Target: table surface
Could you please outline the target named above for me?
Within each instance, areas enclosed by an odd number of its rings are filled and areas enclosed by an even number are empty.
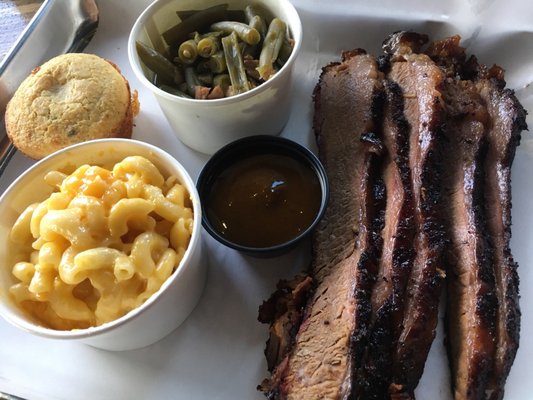
[[[0,61],[4,58],[17,39],[44,1],[45,0],[2,0],[0,3]]]

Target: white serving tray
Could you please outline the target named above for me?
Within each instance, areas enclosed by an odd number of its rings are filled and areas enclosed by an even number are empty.
[[[70,342],[60,342],[28,335],[0,319],[0,391],[34,400],[153,399],[259,400],[264,398],[255,388],[267,374],[263,351],[268,332],[267,326],[256,321],[258,307],[272,292],[278,279],[292,277],[309,264],[309,243],[305,243],[290,253],[275,259],[253,259],[223,247],[205,234],[208,269],[208,283],[200,303],[183,325],[162,341],[143,349],[124,352],[109,352]],[[382,0],[377,2],[362,0],[294,0],[304,26],[303,50],[296,64],[292,115],[282,135],[315,149],[312,127],[311,95],[322,65],[338,59],[341,50],[362,47],[377,55],[382,40],[392,31],[410,29],[430,34],[434,39],[459,32],[483,63],[497,63],[506,69],[508,85],[514,88],[525,107],[533,111],[533,92],[529,85],[533,78],[533,8],[528,0],[454,0],[443,2]],[[135,122],[134,137],[161,147],[179,159],[195,179],[208,157],[189,149],[176,139],[154,99],[135,78],[128,64],[126,45],[129,31],[134,21],[149,1],[99,0],[100,22],[97,33],[85,51],[95,53],[116,63],[139,94],[141,112]],[[530,133],[524,131],[522,144],[518,149],[513,171],[513,252],[520,266],[522,323],[520,348],[506,386],[506,400],[533,400],[530,388],[530,362],[533,358],[533,272],[530,266],[533,256],[533,212],[530,207],[533,191],[530,177],[533,170],[533,141]],[[431,350],[422,380],[415,394],[422,400],[451,400],[448,369],[443,343],[442,324],[439,324],[438,335]],[[0,180],[0,192],[33,162],[16,153]]]

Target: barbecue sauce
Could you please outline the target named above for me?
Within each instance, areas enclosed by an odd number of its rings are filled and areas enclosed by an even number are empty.
[[[310,226],[317,215],[321,202],[321,185],[314,171],[304,163],[282,154],[262,154],[237,161],[222,172],[215,181],[207,198],[206,214],[215,230],[228,241],[249,247],[270,247],[286,242],[296,237]]]

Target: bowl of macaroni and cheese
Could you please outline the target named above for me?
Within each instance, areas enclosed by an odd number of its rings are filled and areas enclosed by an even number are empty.
[[[0,314],[9,322],[31,333],[50,338],[77,340],[96,347],[112,350],[124,350],[147,346],[166,336],[186,319],[197,303],[205,285],[206,267],[201,257],[201,210],[199,197],[192,179],[182,165],[168,153],[147,143],[124,139],[102,139],[75,145],[55,153],[37,163],[17,179],[0,198],[0,233],[5,239],[0,244]]]

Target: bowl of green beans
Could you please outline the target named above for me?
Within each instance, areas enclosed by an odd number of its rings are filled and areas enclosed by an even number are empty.
[[[178,138],[189,147],[204,154],[212,154],[225,145],[239,138],[254,135],[278,135],[283,129],[289,117],[292,79],[295,61],[301,47],[302,27],[297,11],[289,0],[155,0],[137,19],[131,31],[128,42],[129,61],[136,77],[145,88],[152,92]]]

